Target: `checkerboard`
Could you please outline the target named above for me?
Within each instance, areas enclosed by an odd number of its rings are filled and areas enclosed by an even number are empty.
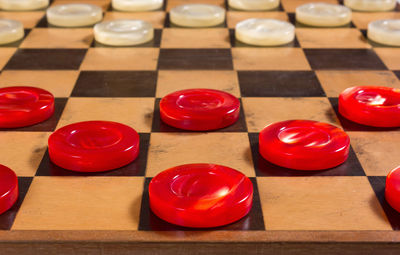
[[[384,18],[400,18],[400,11],[373,13],[354,12],[351,25],[339,28],[309,28],[295,23],[294,8],[311,0],[283,0],[279,9],[267,12],[243,12],[229,9],[224,0],[168,0],[162,10],[143,13],[125,13],[113,11],[108,0],[54,0],[51,5],[69,2],[84,2],[96,4],[104,8],[106,20],[125,18],[141,19],[151,22],[155,29],[154,41],[135,47],[112,48],[94,42],[92,28],[56,28],[47,24],[44,11],[24,12],[0,12],[0,18],[10,18],[22,21],[27,32],[23,40],[0,48],[0,87],[19,85],[35,86],[46,89],[55,95],[56,112],[52,118],[34,126],[0,131],[0,163],[13,169],[19,177],[20,195],[18,202],[12,209],[0,216],[0,245],[22,242],[91,242],[173,244],[177,245],[207,243],[240,243],[250,248],[258,243],[285,242],[400,242],[400,214],[392,209],[384,199],[385,176],[400,163],[400,129],[384,129],[361,126],[342,118],[338,113],[338,95],[345,88],[358,85],[379,85],[400,88],[400,48],[386,47],[369,41],[366,37],[367,22]],[[216,163],[236,169],[250,177],[254,185],[254,205],[249,215],[237,222],[220,228],[200,230],[174,226],[156,217],[149,209],[148,184],[152,177],[167,168],[188,163]],[[120,169],[101,173],[76,173],[58,167],[49,160],[46,140],[53,131],[68,124],[88,120],[106,120],[115,121],[134,127],[140,134],[140,155],[134,162]],[[258,133],[267,124],[288,119],[309,119],[330,123],[343,128],[351,138],[350,156],[346,163],[326,171],[295,171],[272,165],[258,154]],[[169,127],[160,121],[159,99],[173,91],[198,87],[219,89],[237,96],[242,104],[239,121],[232,126],[212,132],[188,132]],[[288,20],[297,26],[295,42],[279,47],[254,47],[235,41],[234,28],[239,21],[253,17]],[[169,23],[168,12],[172,7],[188,2],[211,3],[228,8],[226,23],[214,28],[199,29],[179,28]],[[244,251],[225,244],[225,251],[237,252]],[[337,0],[318,0],[336,4]]]

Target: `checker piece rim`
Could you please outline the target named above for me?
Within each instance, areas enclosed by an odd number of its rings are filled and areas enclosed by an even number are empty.
[[[28,126],[39,123],[46,120],[52,116],[54,112],[54,96],[49,92],[40,88],[30,87],[20,87],[10,87],[0,88],[0,128],[14,128]]]
[[[387,201],[391,206],[393,208],[397,211],[400,212],[400,166],[391,171],[388,175],[386,179],[385,196],[385,197]]]
[[[392,88],[375,86],[360,86],[356,87],[352,87],[345,90],[339,95],[339,113],[348,119],[357,123],[370,126],[379,127],[395,127],[400,126],[400,90]]]
[[[247,215],[251,208],[253,195],[253,187],[250,179],[238,171],[228,167],[212,164],[188,164],[171,168],[162,172],[152,179],[149,186],[150,207],[155,214],[162,219],[173,224],[187,227],[202,228],[207,228],[225,225],[236,221]]]
[[[12,170],[7,167],[3,166],[5,165],[0,165],[0,214],[4,213],[6,211],[12,207],[14,205],[18,198],[18,179],[16,175]]]
[[[344,131],[330,124],[308,120],[287,120],[289,121],[277,122],[266,127],[260,132],[259,139],[259,151],[263,158],[276,165],[292,169],[301,170],[320,170],[332,168],[345,162],[348,156],[350,145],[350,139]]]
[[[222,91],[210,89],[189,89],[171,93],[160,100],[160,115],[162,120],[167,124],[174,127],[182,129],[195,131],[219,129],[233,124],[238,120],[240,111],[240,102],[237,98],[230,94]]]
[[[128,164],[137,158],[139,151],[139,135],[135,130],[128,126],[119,123],[107,121],[87,121],[72,124],[59,129],[49,137],[49,155],[51,160],[57,165],[66,169],[81,172],[98,172],[110,170],[118,168]]]

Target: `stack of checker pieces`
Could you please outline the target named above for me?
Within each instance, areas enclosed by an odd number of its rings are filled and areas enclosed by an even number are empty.
[[[295,22],[294,11],[297,6],[312,1],[306,0],[283,0],[278,10],[267,12],[242,12],[229,9],[223,0],[167,0],[163,10],[144,13],[125,13],[113,11],[109,0],[54,0],[51,5],[78,2],[97,4],[104,8],[106,20],[125,18],[141,19],[151,22],[155,29],[154,41],[135,47],[112,48],[94,42],[91,28],[68,29],[51,27],[47,24],[44,11],[24,12],[0,12],[0,17],[21,20],[27,30],[24,40],[0,48],[0,87],[19,85],[42,87],[55,95],[56,112],[51,119],[34,126],[0,131],[0,163],[13,169],[19,177],[20,199],[12,209],[0,216],[0,242],[7,247],[17,241],[74,241],[151,242],[159,244],[198,242],[216,243],[240,242],[251,247],[254,242],[286,241],[291,242],[350,242],[399,242],[400,215],[384,201],[385,175],[400,164],[400,131],[396,129],[381,129],[358,125],[343,118],[337,112],[338,94],[347,87],[362,85],[377,85],[400,88],[400,49],[376,44],[366,39],[366,29],[369,22],[377,19],[400,18],[399,8],[392,12],[374,13],[353,13],[352,24],[341,28],[307,28]],[[150,212],[147,188],[151,178],[164,169],[187,163],[216,163],[237,169],[251,178],[255,189],[253,208],[248,216],[233,224],[215,229],[198,230],[179,227],[166,223]],[[102,173],[78,173],[59,168],[50,162],[47,150],[47,137],[56,129],[69,124],[87,120],[107,120],[120,122],[136,129],[140,134],[141,142],[140,155],[132,164],[116,170]],[[258,154],[258,132],[267,124],[288,119],[310,119],[330,123],[343,128],[351,137],[351,149],[348,161],[342,165],[326,171],[296,171],[282,168],[268,163]],[[198,87],[220,89],[241,98],[242,108],[239,121],[232,126],[209,133],[189,132],[169,127],[160,121],[158,105],[161,97],[176,90]],[[279,47],[256,47],[245,45],[234,39],[234,28],[237,22],[254,17],[287,20],[296,25],[296,38],[293,43]],[[215,4],[228,8],[226,24],[215,28],[201,29],[178,28],[169,22],[168,12],[172,7],[189,2]],[[336,0],[320,0],[320,2],[338,3]]]

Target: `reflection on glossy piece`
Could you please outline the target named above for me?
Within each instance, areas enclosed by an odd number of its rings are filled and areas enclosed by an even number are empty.
[[[15,173],[10,169],[2,165],[0,165],[0,214],[4,213],[6,211],[12,207],[17,200],[18,198],[18,179]]]
[[[210,27],[219,25],[225,21],[225,16],[226,10],[217,5],[201,4],[186,4],[177,6],[171,9],[170,14],[170,19],[173,24],[184,27]]]
[[[171,126],[176,127],[181,129],[198,131],[205,130],[211,130],[223,128],[233,124],[238,120],[240,111],[240,101],[231,94],[221,91],[209,89],[190,89],[186,90],[178,91],[165,96],[160,102],[160,114],[162,121]]]
[[[95,40],[105,45],[118,46],[129,46],[142,44],[152,40],[154,36],[154,30],[151,23],[142,20],[120,19],[118,20],[106,21],[99,23],[94,26],[94,30]]]
[[[397,168],[391,171],[388,175],[386,179],[385,197],[387,201],[394,209],[400,213],[400,167],[397,167]]]
[[[126,165],[135,160],[139,152],[139,135],[135,130],[125,125],[119,123],[106,121],[88,121],[73,124],[63,127],[52,134],[49,139],[49,155],[52,162],[59,166],[70,170],[82,172],[100,172],[115,169]]]
[[[99,6],[90,4],[65,4],[61,5],[56,5],[49,8],[46,12],[47,19],[48,23],[55,26],[66,27],[78,27],[89,26],[93,25],[102,20],[103,16],[102,10]]]
[[[280,1],[281,0],[228,0],[228,3],[230,7],[238,10],[251,11],[261,11],[274,9],[279,7]]]
[[[49,92],[42,89],[31,87],[8,87],[4,88],[0,88],[0,128],[14,128],[28,126],[39,123],[51,117],[54,112],[54,96]]]
[[[386,87],[364,86],[359,86],[346,89],[340,94],[339,101],[339,111],[341,115],[350,120],[360,124],[377,127],[396,127],[400,126],[400,90]]]
[[[368,24],[368,29],[367,34],[369,39],[378,43],[379,43],[391,46],[400,46],[400,19],[386,19],[384,20],[376,20]]]
[[[296,20],[301,23],[306,25],[320,27],[331,27],[342,26],[347,24],[351,22],[352,13],[350,9],[342,5],[333,4],[325,3],[307,3],[296,8]]]
[[[264,158],[274,164],[288,168],[300,170],[319,170],[331,168],[339,165],[346,161],[349,153],[350,144],[350,140],[347,134],[342,130],[332,125],[325,123],[307,120],[290,120],[272,124],[264,128],[259,135],[259,152]]]
[[[186,227],[203,228],[215,227],[225,225],[236,221],[248,214],[252,206],[253,194],[253,188],[251,180],[238,171],[227,167],[211,164],[189,164],[175,167],[162,172],[152,179],[149,186],[149,197],[151,210],[160,218],[170,223]]]
[[[361,11],[373,12],[380,11],[388,11],[393,10],[396,6],[396,0],[344,0],[344,5],[354,10]]]

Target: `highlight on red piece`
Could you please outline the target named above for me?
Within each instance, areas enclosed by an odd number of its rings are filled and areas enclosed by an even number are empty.
[[[346,118],[354,122],[365,125],[377,127],[396,127],[400,126],[400,90],[386,87],[368,86],[360,86],[346,89],[339,95],[339,113]]]
[[[122,167],[130,163],[136,159],[139,153],[139,134],[132,128],[123,124],[107,121],[87,121],[72,124],[59,129],[50,136],[48,141],[49,155],[52,162],[61,167],[70,170],[81,172],[98,172],[110,170]]]
[[[18,179],[15,173],[9,168],[3,165],[0,165],[0,214],[1,214],[5,212],[11,208],[16,202],[18,198],[19,191],[18,186]]]
[[[287,120],[289,121],[278,122],[265,127],[261,132],[259,136],[259,151],[263,158],[276,165],[288,168],[300,170],[319,170],[328,169],[339,165],[346,161],[348,157],[350,145],[350,140],[347,134],[342,130],[330,124],[308,120]]]
[[[162,121],[171,126],[185,130],[200,131],[220,129],[232,125],[238,120],[240,111],[240,102],[237,98],[230,94],[222,91],[210,89],[188,89],[174,92],[164,97],[160,102],[160,114]]]
[[[29,126],[45,121],[53,115],[54,111],[54,96],[49,92],[40,88],[30,87],[7,87],[3,88],[0,88],[0,128],[15,128]]]
[[[392,209],[393,208],[400,213],[400,166],[391,171],[388,175],[386,179],[385,197],[387,202],[391,205]]]
[[[149,190],[150,206],[153,213],[162,219],[170,223],[186,227],[201,228],[207,228],[220,226],[232,223],[240,219],[249,213],[252,205],[253,195],[253,188],[251,180],[238,171],[224,166],[212,164],[188,164],[171,168],[162,172],[153,178],[149,186]]]

